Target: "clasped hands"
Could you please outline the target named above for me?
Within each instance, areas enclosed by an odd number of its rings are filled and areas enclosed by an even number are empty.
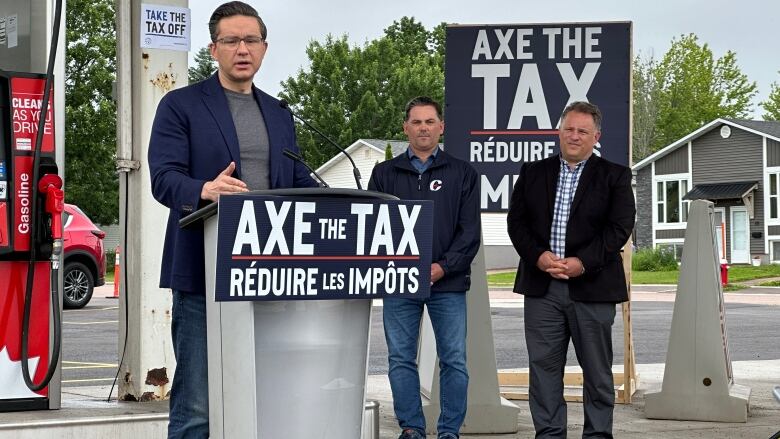
[[[575,257],[560,258],[550,251],[545,251],[538,259],[536,264],[539,269],[548,273],[552,278],[564,280],[576,277],[582,275],[584,272],[583,264],[579,258]]]

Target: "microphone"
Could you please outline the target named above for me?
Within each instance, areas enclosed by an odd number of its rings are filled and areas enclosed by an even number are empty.
[[[279,104],[281,108],[285,109],[290,112],[290,114],[303,123],[308,128],[316,133],[344,154],[350,161],[353,167],[353,173],[356,183],[358,189],[361,190],[363,189],[360,182],[361,178],[361,175],[359,170],[349,153],[343,148],[310,123],[302,118],[292,110],[286,100],[280,100]]]
[[[315,170],[311,168],[301,156],[286,148],[283,149],[283,154],[289,158],[302,164],[315,176],[319,183],[321,187],[328,188],[329,186]]]

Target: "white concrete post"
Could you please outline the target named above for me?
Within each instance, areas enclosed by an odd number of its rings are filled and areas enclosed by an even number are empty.
[[[163,238],[168,211],[152,198],[148,164],[146,159],[151,128],[158,102],[170,90],[187,84],[187,52],[140,48],[140,18],[142,0],[117,0],[118,29],[118,165],[120,172],[120,228],[126,221],[128,233],[121,240],[122,249],[120,295],[120,328],[119,351],[121,357],[124,342],[127,337],[127,350],[120,372],[119,399],[146,401],[168,398],[175,365],[170,336],[171,320],[171,292],[158,288]],[[188,7],[188,0],[156,0],[153,4],[183,7]],[[124,331],[126,310],[128,314],[128,333]],[[127,311],[125,307],[125,295],[127,299]]]
[[[703,200],[691,201],[679,279],[674,308],[662,388],[660,392],[646,394],[645,413],[648,418],[729,422],[747,422],[750,388],[734,383],[726,333],[724,302],[719,273],[719,259],[716,249],[713,219],[713,203]]]
[[[469,373],[468,403],[466,417],[460,433],[478,434],[499,433],[513,433],[518,431],[518,407],[500,396],[492,330],[492,324],[485,266],[484,246],[480,246],[478,253],[471,265],[471,288],[467,293],[467,366]],[[439,374],[434,335],[431,324],[426,311],[421,333],[418,360],[423,398],[423,408],[426,420],[426,428],[428,432],[435,432],[440,409],[439,400]]]

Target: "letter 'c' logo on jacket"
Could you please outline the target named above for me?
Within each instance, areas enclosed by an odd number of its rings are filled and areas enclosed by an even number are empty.
[[[430,190],[433,191],[437,191],[441,189],[442,187],[442,181],[437,179],[430,182]]]

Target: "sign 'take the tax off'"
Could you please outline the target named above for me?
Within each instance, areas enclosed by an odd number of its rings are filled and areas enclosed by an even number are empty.
[[[176,50],[181,51],[190,51],[190,44],[191,14],[188,8],[175,7],[158,5],[142,4],[140,36],[140,46],[143,48]]]

